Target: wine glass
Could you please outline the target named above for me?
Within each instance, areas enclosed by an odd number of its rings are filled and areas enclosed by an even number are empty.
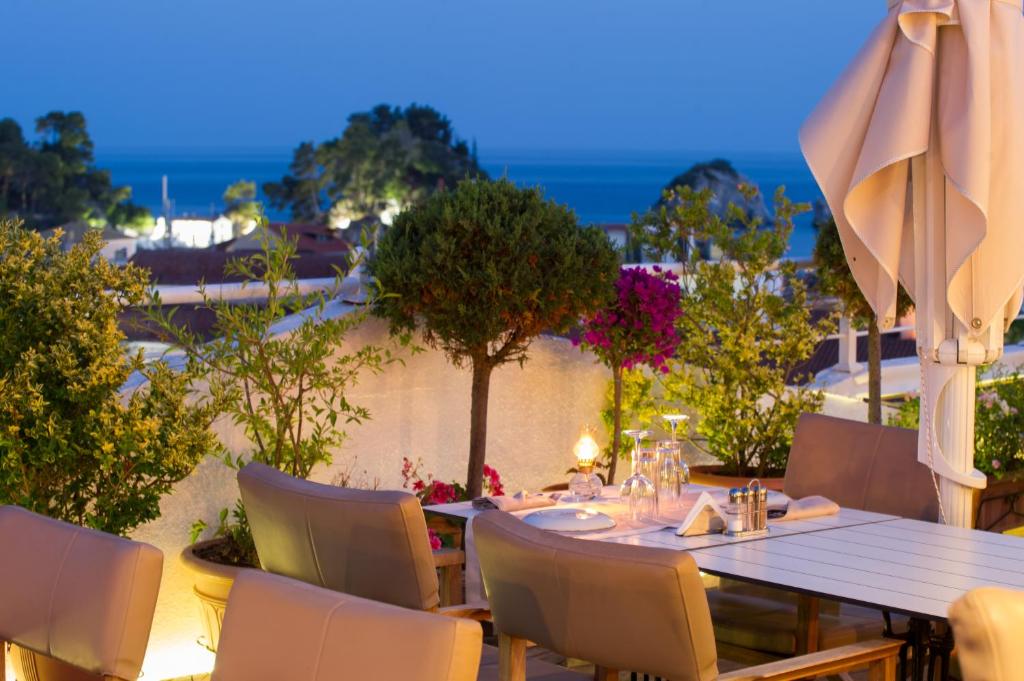
[[[650,436],[650,431],[642,430],[628,430],[623,432],[634,438],[634,448],[632,454],[632,474],[622,485],[620,489],[620,498],[628,505],[631,517],[635,520],[653,519],[658,515],[657,499],[657,490],[654,483],[656,475],[656,449],[642,447],[642,440]]]
[[[674,440],[663,440],[658,443],[657,456],[657,468],[655,481],[660,507],[665,508],[672,508],[678,504],[682,496],[684,487],[688,480],[688,470],[681,462],[681,444]]]
[[[690,481],[690,470],[682,455],[682,446],[678,443],[677,432],[677,428],[680,423],[685,423],[689,420],[689,416],[685,414],[666,414],[661,417],[669,424],[671,433],[671,441],[677,444],[678,447],[675,459],[679,470],[680,484],[681,486],[680,495]]]

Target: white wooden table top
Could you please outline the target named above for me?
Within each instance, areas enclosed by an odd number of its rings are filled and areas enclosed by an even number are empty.
[[[713,574],[933,620],[945,620],[950,604],[970,589],[987,585],[1024,590],[1024,538],[954,527],[845,508],[836,515],[798,521],[771,522],[769,536],[739,539],[717,534],[678,538],[672,530],[601,539],[615,543],[691,551],[700,569]],[[466,502],[425,508],[452,517],[470,518],[478,513]]]

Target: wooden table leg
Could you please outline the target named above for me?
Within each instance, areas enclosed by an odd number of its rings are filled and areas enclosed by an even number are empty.
[[[820,600],[816,597],[798,594],[798,603],[797,642],[796,654],[801,655],[817,652],[819,640],[819,612]]]

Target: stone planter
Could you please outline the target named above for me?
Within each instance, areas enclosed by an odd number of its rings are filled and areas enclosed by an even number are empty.
[[[1000,532],[1024,525],[1024,479],[996,479],[990,476],[986,488],[975,493],[975,528],[982,530]]]
[[[705,485],[729,488],[742,488],[750,482],[753,476],[738,476],[726,475],[722,473],[724,467],[720,465],[699,465],[690,467],[691,482]],[[784,477],[761,477],[760,481],[767,489],[782,492]]]
[[[242,570],[251,569],[212,562],[196,555],[195,551],[223,541],[223,539],[212,539],[187,546],[180,555],[180,560],[193,577],[193,591],[199,601],[200,615],[203,628],[203,638],[200,643],[212,652],[216,652],[229,593],[235,578]]]

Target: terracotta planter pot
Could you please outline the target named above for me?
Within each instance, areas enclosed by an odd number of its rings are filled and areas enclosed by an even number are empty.
[[[998,532],[1024,526],[1024,493],[1024,479],[1005,479],[998,480],[990,476],[986,488],[975,493],[975,525],[976,529]]]
[[[738,476],[726,475],[722,473],[724,467],[720,465],[701,465],[690,467],[691,482],[712,486],[728,488],[740,488],[746,486],[754,476]],[[760,477],[760,482],[768,489],[782,492],[784,477]]]
[[[212,652],[216,652],[229,593],[235,578],[242,570],[251,569],[212,562],[196,556],[195,551],[225,541],[221,539],[213,539],[194,544],[185,548],[180,555],[180,560],[193,577],[193,592],[199,600],[200,614],[204,636],[203,645]]]

